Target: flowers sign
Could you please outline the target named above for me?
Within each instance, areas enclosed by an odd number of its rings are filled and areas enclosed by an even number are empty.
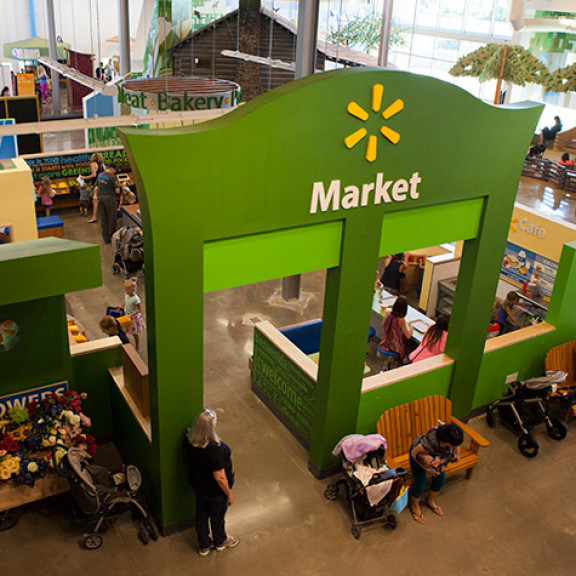
[[[80,394],[75,391],[65,391],[61,394],[51,393],[39,401],[35,400],[27,404],[25,408],[14,406],[7,411],[0,423],[0,485],[7,481],[14,481],[18,484],[33,486],[36,479],[42,477],[53,464],[53,455],[58,462],[70,447],[77,446],[85,449],[93,456],[96,451],[96,443],[92,436],[83,431],[91,425],[90,419],[82,413],[81,401],[86,398],[86,394]]]

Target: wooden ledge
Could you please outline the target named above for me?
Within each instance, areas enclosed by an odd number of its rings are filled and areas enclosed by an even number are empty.
[[[454,360],[445,354],[442,354],[419,362],[384,372],[363,379],[362,394],[374,390],[421,375],[443,367],[454,365]]]
[[[295,364],[313,380],[317,383],[318,373],[318,365],[312,360],[275,327],[269,321],[262,321],[255,326],[267,339],[283,352]]]
[[[121,347],[122,343],[118,336],[107,337],[96,340],[70,345],[70,354],[72,358],[101,351],[109,350],[114,348]]]
[[[150,417],[145,417],[141,412],[136,403],[126,388],[124,378],[124,370],[123,366],[119,366],[108,369],[110,374],[131,411],[151,444],[152,440],[152,433]]]
[[[485,344],[484,350],[484,354],[492,352],[509,346],[518,343],[547,334],[556,330],[555,327],[543,321],[542,323],[531,326],[496,337],[488,339]]]

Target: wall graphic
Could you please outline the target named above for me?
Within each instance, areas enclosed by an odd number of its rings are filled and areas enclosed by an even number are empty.
[[[539,294],[544,297],[550,298],[558,268],[558,263],[510,242],[507,242],[502,265],[502,276],[522,288],[525,283],[532,281],[539,276],[538,280]]]
[[[295,434],[305,446],[309,447],[310,436],[312,425],[315,382],[289,360],[282,351],[277,348],[263,335],[256,329],[254,333],[254,362],[252,376],[253,389]]]

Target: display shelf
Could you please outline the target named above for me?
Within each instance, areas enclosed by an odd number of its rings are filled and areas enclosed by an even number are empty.
[[[50,472],[43,478],[37,479],[33,487],[25,485],[18,485],[10,483],[2,483],[0,486],[0,512],[14,508],[39,500],[65,492],[69,490],[69,485],[67,479]]]
[[[452,278],[446,279],[438,282],[438,298],[436,308],[436,315],[444,314],[451,317],[453,305],[453,301],[456,289],[457,281],[457,276]]]

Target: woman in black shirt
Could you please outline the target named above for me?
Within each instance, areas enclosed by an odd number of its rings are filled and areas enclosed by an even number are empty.
[[[196,418],[187,432],[185,443],[189,482],[194,490],[196,498],[196,514],[195,527],[198,535],[200,556],[206,556],[213,547],[219,551],[237,546],[239,538],[226,535],[225,516],[228,508],[233,502],[232,488],[234,480],[230,448],[220,440],[216,432],[216,415],[214,411],[205,409]],[[210,527],[213,535],[210,539]]]

